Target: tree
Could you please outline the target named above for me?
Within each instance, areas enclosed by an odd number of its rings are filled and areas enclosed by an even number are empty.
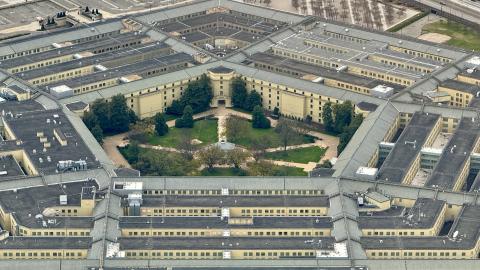
[[[218,164],[222,161],[224,156],[224,152],[217,146],[212,146],[206,148],[198,152],[199,159],[208,169],[210,172],[214,167],[214,165]]]
[[[210,79],[204,73],[199,80],[196,80],[189,83],[184,93],[179,100],[176,100],[172,102],[171,106],[167,108],[167,113],[175,115],[181,115],[183,111],[185,106],[191,106],[194,113],[198,113],[209,109],[210,103],[213,97],[213,91],[211,86]]]
[[[339,145],[337,147],[337,154],[340,155],[340,154],[345,148],[363,121],[363,115],[361,114],[356,114],[348,127],[344,128],[344,130],[340,135],[339,141]]]
[[[324,105],[323,109],[323,112],[322,117],[323,123],[327,132],[333,132],[334,130],[334,122],[332,112],[332,107],[330,102],[328,102]]]
[[[181,133],[181,137],[176,147],[181,153],[186,160],[192,160],[195,152],[198,148],[197,145],[193,144],[192,140],[192,136],[190,130],[185,130],[185,131]]]
[[[255,128],[267,129],[271,127],[271,125],[270,121],[265,115],[262,108],[261,107],[257,105],[254,109],[252,115],[252,127]]]
[[[213,91],[210,82],[210,80],[204,73],[199,80],[190,83],[184,93],[180,101],[184,106],[191,106],[194,113],[198,113],[209,109],[210,103],[213,96]]]
[[[193,115],[193,111],[192,107],[188,105],[184,109],[183,114],[181,118],[176,119],[175,123],[175,127],[180,128],[193,128],[194,124]]]
[[[245,151],[239,148],[235,148],[231,150],[229,150],[226,154],[226,161],[231,164],[237,169],[239,169],[241,165],[241,164],[245,162],[249,156],[249,154]]]
[[[279,117],[280,114],[279,109],[278,107],[275,107],[272,113],[272,116]]]
[[[245,81],[239,77],[237,77],[232,80],[231,86],[232,94],[232,105],[237,108],[244,108],[245,103],[248,96],[248,94]]]
[[[334,119],[334,129],[336,133],[341,133],[346,126],[350,125],[353,115],[353,107],[351,102],[348,100],[341,104],[337,104],[333,107]]]
[[[97,116],[91,111],[85,113],[82,119],[84,123],[89,130],[92,130],[94,126],[99,126],[99,122]]]
[[[110,130],[110,121],[109,117],[110,113],[109,105],[105,100],[101,99],[96,99],[91,106],[91,112],[97,117],[98,121],[99,124],[104,133],[109,130]]]
[[[286,153],[287,147],[291,141],[299,135],[295,128],[294,129],[294,124],[293,120],[290,120],[283,118],[278,121],[275,131],[279,134],[280,140],[285,151]]]
[[[112,97],[110,108],[110,127],[109,131],[115,133],[119,133],[128,131],[131,118],[130,117],[129,108],[127,107],[125,97],[122,95],[117,95]]]
[[[254,90],[252,90],[249,94],[246,100],[244,105],[244,109],[249,111],[253,111],[256,106],[262,106],[262,102],[260,94]]]
[[[261,160],[261,161],[253,163],[251,163],[249,167],[250,171],[250,174],[256,176],[268,176],[272,175],[273,171],[273,164],[270,162],[263,160]]]
[[[167,114],[176,115],[182,115],[182,114],[184,107],[182,103],[178,100],[174,100],[169,108],[168,106],[166,112]]]
[[[95,139],[101,144],[103,143],[103,132],[100,126],[97,124],[91,129],[90,130]]]
[[[269,146],[269,138],[265,136],[261,136],[263,137],[260,137],[252,139],[251,153],[256,162],[257,162],[265,155],[266,151],[266,150]]]
[[[267,6],[269,6],[271,4],[271,0],[263,0],[264,4]]]
[[[247,128],[248,123],[245,121],[235,116],[230,116],[226,118],[225,127],[225,135],[229,141],[234,142],[236,142],[242,135],[246,131],[248,127]]]
[[[155,131],[158,136],[162,136],[168,133],[169,130],[164,116],[162,113],[157,113],[154,118],[155,126]]]

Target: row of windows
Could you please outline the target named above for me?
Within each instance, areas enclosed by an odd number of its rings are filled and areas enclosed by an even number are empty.
[[[426,257],[424,256],[431,257],[438,257],[436,256],[445,257],[451,257],[449,256],[456,257],[458,252],[408,252],[403,252],[403,256],[406,257]],[[378,255],[378,257],[389,257],[387,256],[394,257],[399,257],[402,253],[398,251],[387,252],[385,251],[386,252],[381,252],[375,253],[377,252],[371,252],[371,256],[374,257]],[[461,256],[464,257],[466,256],[466,252],[461,252]]]
[[[33,258],[44,257],[42,258],[55,257],[66,257],[70,258],[79,257],[84,257],[84,255],[80,252],[63,252],[65,253],[59,252],[2,252],[3,258],[24,258],[28,257]]]
[[[398,235],[403,236],[409,236],[407,235],[414,236],[415,234],[416,233],[412,231],[410,232],[404,231],[406,232],[399,231],[401,232],[398,232]],[[384,235],[384,232],[380,231],[381,232],[374,232],[368,231],[367,234],[369,236],[373,235],[378,236],[378,235],[382,236]],[[390,235],[395,236],[396,234],[396,232],[395,231],[389,232],[391,231],[386,231],[388,232],[385,232],[385,235],[390,236]],[[419,232],[420,233],[418,234],[422,236],[426,234],[423,231]]]
[[[228,195],[320,195],[324,194],[324,190],[240,190],[234,189],[236,190],[228,190]],[[144,190],[143,193],[150,195],[224,195],[221,190]]]
[[[55,232],[51,231],[50,232],[46,231],[42,232],[37,232],[33,231],[32,234],[32,236],[66,236],[64,235],[73,236],[89,236],[90,234],[90,232],[86,231],[76,232],[78,231],[69,231],[67,235],[64,231],[59,231]]]
[[[164,231],[154,231],[151,233],[148,231],[129,231],[128,234],[130,236],[151,236],[149,235],[158,236],[194,236],[192,237],[199,236],[210,236],[216,233],[209,231],[199,231],[201,232],[195,231],[168,231],[162,230]],[[293,231],[289,232],[285,231],[248,231],[247,234],[249,236],[321,236],[325,235],[323,231],[297,231],[293,232]],[[231,234],[234,236],[239,234],[232,230]]]

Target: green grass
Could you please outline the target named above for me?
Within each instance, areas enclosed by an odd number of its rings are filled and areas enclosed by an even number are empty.
[[[265,138],[268,143],[268,147],[271,148],[283,146],[279,135],[275,132],[274,128],[264,129],[256,129],[251,126],[251,122],[246,120],[242,120],[249,123],[245,125],[246,129],[238,135],[238,137],[233,143],[240,145],[251,149],[253,141],[261,138]],[[307,135],[302,135],[304,136],[299,136],[292,139],[289,143],[289,145],[296,145],[314,142],[314,137]]]
[[[248,171],[242,169],[228,168],[215,168],[209,172],[207,169],[203,169],[200,173],[201,176],[214,176],[212,177],[219,176],[246,176],[250,175]],[[306,176],[309,174],[306,172],[304,172],[302,168],[289,167],[285,166],[278,166],[272,165],[274,173],[275,174],[271,176]]]
[[[289,162],[303,163],[314,162],[318,162],[324,155],[326,151],[326,148],[322,148],[317,146],[313,146],[311,147],[301,148],[297,149],[287,150],[286,152],[282,151],[268,153],[264,156],[268,159],[286,161]]]
[[[148,143],[152,145],[159,145],[167,147],[171,147],[176,148],[182,137],[182,133],[187,132],[191,132],[192,139],[197,139],[203,142],[201,145],[207,145],[218,141],[217,130],[217,120],[211,119],[206,120],[201,120],[195,121],[194,127],[192,129],[182,128],[170,128],[168,133],[164,136],[150,135],[148,137]]]
[[[458,23],[450,21],[445,21],[441,20],[430,24],[425,25],[422,30],[425,32],[437,33],[447,35],[451,37],[451,38],[446,44],[470,50],[480,50],[480,31],[475,31],[474,29],[470,28]]]
[[[241,169],[231,168],[215,168],[212,170],[203,169],[200,173],[201,176],[245,176],[248,174],[245,170]]]
[[[282,172],[284,176],[308,176],[308,173],[303,170],[303,168],[292,167],[282,166],[275,166],[277,169],[277,171],[281,171]]]

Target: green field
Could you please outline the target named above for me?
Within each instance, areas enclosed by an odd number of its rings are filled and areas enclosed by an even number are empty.
[[[425,25],[422,30],[425,32],[437,33],[447,35],[451,37],[451,38],[446,44],[470,50],[480,50],[480,31],[475,31],[474,29],[470,28],[458,23],[449,21],[445,21],[441,20],[430,24]]]
[[[266,154],[265,157],[266,159],[279,160],[290,162],[302,163],[315,162],[319,162],[324,155],[327,149],[316,146],[301,148],[297,149],[287,150],[286,152],[282,151],[272,152]]]
[[[211,176],[215,177],[226,176],[257,176],[252,174],[248,171],[242,169],[228,168],[215,168],[209,172],[207,169],[203,169],[200,173],[201,176]],[[304,172],[302,168],[289,167],[285,166],[278,166],[272,165],[272,172],[273,172],[271,176],[307,176],[309,173]]]
[[[242,169],[231,168],[215,168],[212,170],[203,169],[200,173],[201,176],[245,176],[249,174],[244,170]]]
[[[192,129],[184,128],[170,128],[168,134],[164,135],[166,136],[149,135],[147,139],[149,144],[154,145],[159,145],[167,147],[171,147],[175,148],[181,140],[183,132],[191,132],[192,139],[197,139],[203,142],[199,145],[206,145],[214,143],[218,141],[217,130],[217,120],[211,119],[201,120],[195,121],[194,127]]]
[[[233,143],[244,146],[244,147],[251,148],[254,140],[263,139],[267,142],[269,148],[279,147],[283,145],[279,136],[275,131],[274,128],[264,129],[256,129],[251,126],[251,122],[246,120],[242,120],[249,124],[245,125],[246,129],[241,132],[238,137]],[[296,145],[308,143],[314,143],[314,137],[306,135],[296,137],[289,142],[289,145]]]

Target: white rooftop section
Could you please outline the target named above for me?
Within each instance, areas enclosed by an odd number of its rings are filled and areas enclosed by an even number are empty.
[[[347,248],[346,243],[335,243],[334,246],[334,251],[328,250],[318,250],[316,253],[316,257],[319,258],[347,258],[348,256],[348,252]],[[319,244],[321,248],[321,240],[319,240]]]
[[[370,175],[373,176],[377,174],[378,170],[377,168],[367,167],[359,167],[356,172],[358,174],[366,175]]]
[[[72,89],[66,85],[59,85],[61,86],[52,87],[51,90],[52,91],[59,93],[67,92],[72,91]]]
[[[477,66],[480,66],[480,56],[475,56],[466,61],[466,63]]]

